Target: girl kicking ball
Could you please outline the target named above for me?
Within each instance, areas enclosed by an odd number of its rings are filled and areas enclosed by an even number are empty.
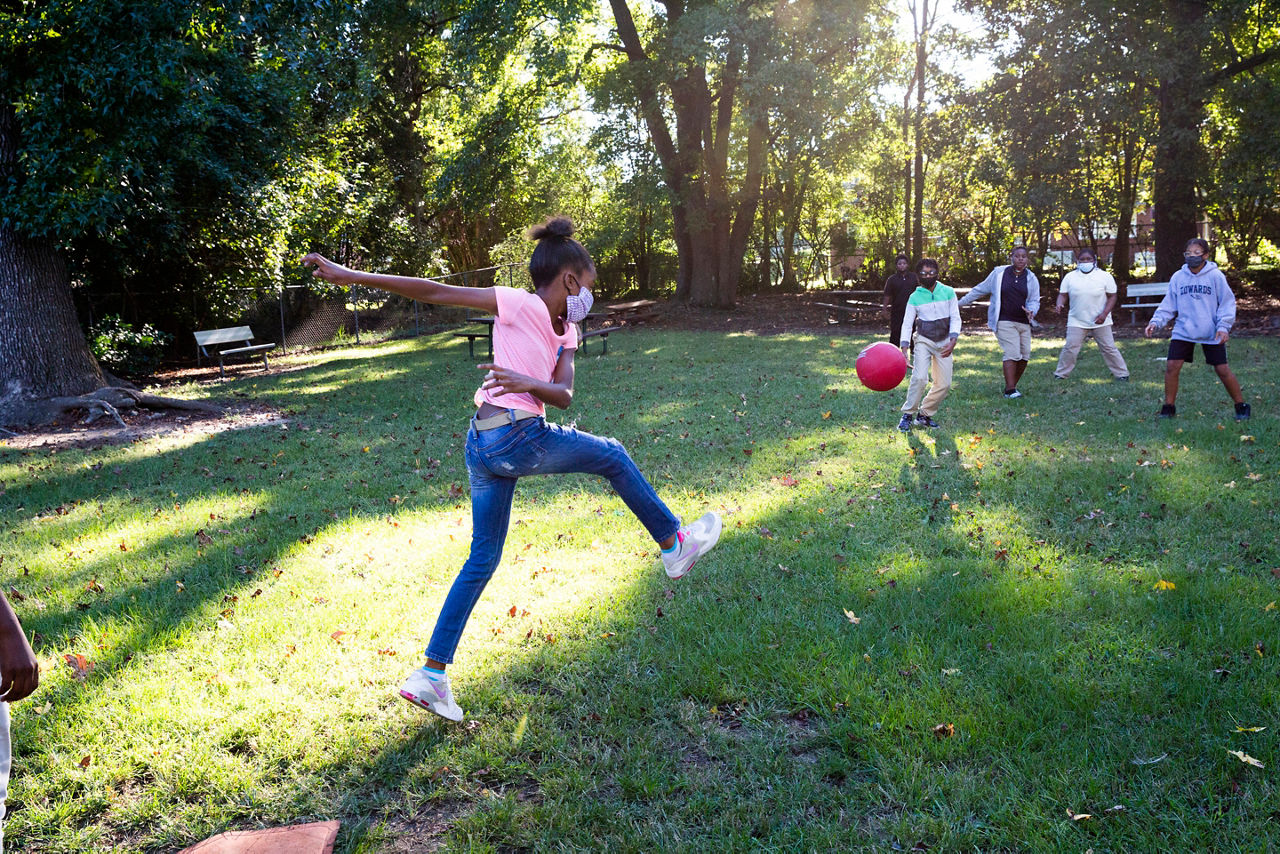
[[[505,541],[516,482],[522,476],[579,472],[604,477],[659,545],[667,576],[679,579],[717,543],[721,530],[720,516],[709,512],[686,527],[670,512],[619,442],[545,422],[545,404],[566,410],[572,401],[577,323],[585,318],[593,301],[589,290],[596,278],[595,265],[583,245],[571,237],[575,227],[567,217],[554,217],[527,232],[537,244],[528,266],[535,292],[506,287],[470,288],[451,286],[425,279],[353,271],[312,252],[302,259],[316,277],[335,284],[372,286],[424,302],[469,308],[494,313],[493,362],[477,366],[486,373],[473,398],[476,406],[465,441],[465,456],[472,497],[473,536],[469,555],[449,591],[426,650],[426,666],[411,673],[399,690],[405,699],[450,720],[459,722],[464,714],[455,701],[446,672],[472,610],[498,565]]]

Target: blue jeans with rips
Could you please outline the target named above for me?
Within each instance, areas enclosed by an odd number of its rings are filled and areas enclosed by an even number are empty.
[[[471,490],[473,529],[470,553],[447,596],[425,653],[428,658],[447,664],[451,663],[468,618],[500,561],[507,533],[516,482],[522,476],[584,472],[604,477],[657,543],[677,533],[679,521],[664,504],[619,441],[548,423],[542,418],[532,418],[480,432],[472,424],[466,437],[465,456]]]

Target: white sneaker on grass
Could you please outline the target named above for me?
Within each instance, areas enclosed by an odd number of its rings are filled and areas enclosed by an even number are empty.
[[[451,721],[457,722],[462,720],[463,712],[454,700],[447,675],[439,679],[432,679],[425,670],[421,668],[412,672],[399,689],[400,696],[412,703]]]
[[[662,556],[665,572],[669,578],[676,579],[686,574],[696,562],[714,547],[718,541],[723,523],[717,513],[708,512],[690,525],[680,528],[676,534],[677,548],[669,553],[663,551]]]

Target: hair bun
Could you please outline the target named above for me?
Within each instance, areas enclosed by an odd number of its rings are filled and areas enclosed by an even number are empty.
[[[570,238],[576,230],[572,221],[568,216],[554,216],[548,218],[540,225],[531,227],[526,234],[529,240],[543,240],[549,238]]]

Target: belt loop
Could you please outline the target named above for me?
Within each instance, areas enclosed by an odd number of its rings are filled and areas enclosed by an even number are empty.
[[[515,410],[512,408],[507,408],[506,412],[508,416],[510,426],[516,424]]]

